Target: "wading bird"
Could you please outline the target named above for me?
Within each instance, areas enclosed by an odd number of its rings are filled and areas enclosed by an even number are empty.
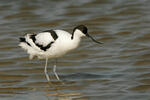
[[[31,59],[35,56],[39,58],[40,59],[46,59],[45,68],[44,70],[47,80],[50,81],[50,79],[47,73],[47,67],[48,59],[52,59],[53,58],[57,59],[57,58],[62,56],[66,54],[68,52],[78,47],[78,46],[80,42],[81,38],[85,36],[89,38],[95,42],[99,44],[103,44],[102,43],[97,41],[88,34],[88,30],[86,26],[82,25],[81,25],[74,27],[72,34],[69,33],[63,30],[50,30],[44,31],[40,33],[34,34],[27,34],[23,37],[20,38],[20,41],[19,46],[23,48],[23,49],[27,51],[27,52],[30,56],[28,57]],[[55,62],[53,69],[53,71],[57,79],[60,80],[56,72],[56,64]]]

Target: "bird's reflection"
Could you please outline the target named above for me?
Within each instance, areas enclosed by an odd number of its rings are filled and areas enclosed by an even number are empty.
[[[61,81],[54,81],[56,82],[52,81],[49,81],[45,89],[45,93],[47,94],[43,95],[48,99],[46,100],[75,100],[73,99],[78,98],[82,96],[84,94],[80,92],[67,92],[67,93],[61,90],[68,89],[66,88],[70,89],[70,87],[66,85],[70,84],[74,84],[74,82],[70,82],[68,83]],[[82,100],[86,100],[88,99],[84,99]]]

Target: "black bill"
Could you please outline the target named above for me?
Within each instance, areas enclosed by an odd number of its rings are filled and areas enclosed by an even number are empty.
[[[87,37],[88,37],[94,42],[100,44],[104,44],[102,42],[96,41],[93,37],[88,34]]]

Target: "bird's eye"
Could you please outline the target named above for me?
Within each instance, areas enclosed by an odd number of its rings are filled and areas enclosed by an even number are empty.
[[[87,29],[84,29],[83,32],[85,35],[87,33]]]

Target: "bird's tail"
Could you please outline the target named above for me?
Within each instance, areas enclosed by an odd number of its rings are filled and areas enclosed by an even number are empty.
[[[20,42],[26,42],[25,38],[20,37],[20,39],[19,37]]]
[[[32,49],[30,44],[26,41],[26,38],[22,37],[20,37],[19,40],[20,43],[19,44],[20,47],[27,51],[27,52],[30,56],[29,57],[31,60],[33,58],[35,53],[37,53],[33,50],[35,49]]]

